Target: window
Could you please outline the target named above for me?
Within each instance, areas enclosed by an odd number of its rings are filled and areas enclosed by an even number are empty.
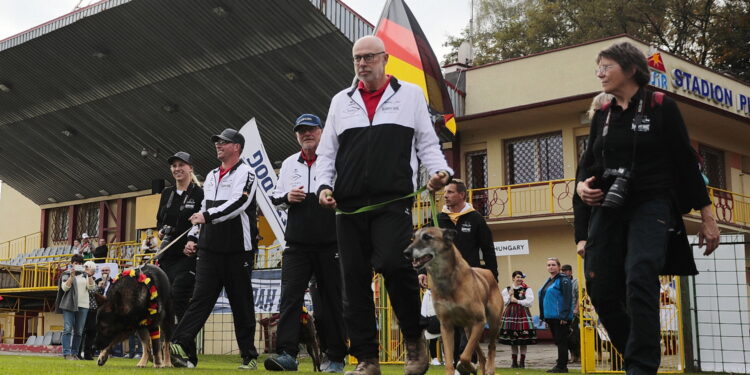
[[[95,203],[84,204],[77,207],[76,213],[77,217],[76,220],[77,226],[75,234],[77,238],[81,238],[82,234],[85,233],[94,238],[98,237],[99,217],[99,202],[93,202]]]
[[[51,241],[55,242],[68,240],[68,207],[60,207],[58,208],[50,209],[49,214],[49,223],[51,235]]]
[[[561,132],[536,136],[513,139],[506,142],[506,167],[508,184],[517,184],[560,179],[564,178],[563,163],[562,136]]]
[[[726,177],[724,157],[724,152],[720,150],[701,144],[699,147],[699,153],[704,162],[704,171],[709,180],[709,186],[721,189],[726,189]]]
[[[486,150],[472,152],[466,153],[466,172],[467,177],[466,181],[467,189],[475,189],[487,187],[487,154]],[[471,203],[475,210],[484,216],[487,216],[487,191],[485,190],[473,192]]]

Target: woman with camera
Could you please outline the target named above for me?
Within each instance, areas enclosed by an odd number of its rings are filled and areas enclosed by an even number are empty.
[[[194,290],[196,261],[194,252],[186,251],[187,235],[179,237],[192,226],[189,220],[190,216],[199,211],[204,196],[203,191],[193,171],[193,162],[190,154],[180,151],[168,159],[171,173],[175,180],[174,185],[162,190],[160,204],[157,213],[157,221],[158,235],[162,241],[161,249],[169,247],[157,257],[161,268],[166,272],[172,285],[173,307],[179,321],[182,317]]]
[[[66,270],[62,274],[60,278],[58,291],[56,299],[56,313],[62,313],[64,320],[64,328],[62,338],[63,354],[65,359],[70,360],[75,360],[79,359],[79,351],[81,343],[81,338],[90,304],[89,291],[93,291],[96,287],[93,277],[84,271],[82,255],[74,254]]]
[[[613,95],[614,99],[595,113],[591,125],[588,147],[580,162],[576,192],[583,203],[592,207],[585,250],[585,271],[588,291],[594,306],[614,345],[623,355],[627,374],[655,374],[660,364],[659,274],[694,275],[697,271],[681,215],[693,209],[700,211],[702,221],[699,237],[700,246],[706,245],[705,255],[712,253],[718,245],[719,233],[705,185],[680,112],[674,100],[646,89],[650,77],[644,54],[629,42],[612,45],[598,54],[595,72],[605,92]]]

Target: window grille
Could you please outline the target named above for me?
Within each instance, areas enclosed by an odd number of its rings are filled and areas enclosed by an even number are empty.
[[[562,136],[560,132],[535,136],[514,139],[506,141],[506,168],[508,185],[561,179],[564,177],[563,166],[563,157]]]
[[[49,210],[49,228],[51,237],[51,241],[55,242],[60,241],[68,241],[68,207],[60,207],[58,208],[54,208]]]

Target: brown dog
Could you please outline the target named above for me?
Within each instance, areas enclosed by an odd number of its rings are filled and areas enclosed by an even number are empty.
[[[303,306],[300,318],[300,344],[304,345],[313,362],[313,372],[321,372],[321,354],[319,341],[314,321],[314,317],[310,315],[305,307]]]
[[[447,375],[454,375],[454,368],[452,362],[454,350],[454,327],[464,327],[468,340],[465,350],[461,353],[459,363],[456,369],[462,374],[477,373],[477,368],[471,362],[472,353],[476,352],[483,375],[493,375],[495,368],[495,347],[503,306],[499,287],[492,273],[488,270],[469,266],[453,243],[455,230],[428,227],[417,231],[413,242],[403,253],[411,259],[414,268],[425,267],[432,281],[431,291],[436,314],[440,322],[441,335],[443,339],[446,362],[445,370]],[[489,344],[486,358],[478,344],[486,322],[489,324]]]

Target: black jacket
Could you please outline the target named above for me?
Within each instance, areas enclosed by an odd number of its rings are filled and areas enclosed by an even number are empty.
[[[202,202],[204,198],[203,190],[195,184],[191,183],[186,191],[179,195],[176,192],[176,187],[172,186],[167,188],[162,191],[159,207],[157,213],[157,229],[162,230],[165,225],[172,227],[172,231],[169,235],[173,239],[191,228],[192,224],[188,221],[191,215],[200,211]],[[169,248],[161,257],[162,262],[178,259],[185,256],[183,250],[187,241],[187,235],[185,235]]]
[[[658,192],[651,188],[664,188],[663,182],[657,175],[668,177],[666,191],[673,199],[676,226],[667,249],[667,260],[661,273],[665,275],[694,275],[698,273],[681,215],[711,204],[699,167],[695,152],[691,145],[685,124],[675,101],[665,96],[661,105],[654,103],[653,92],[642,89],[633,98],[626,111],[621,112],[619,121],[610,120],[610,132],[618,125],[631,124],[640,98],[645,97],[644,114],[650,121],[650,131],[639,133],[637,144],[636,176],[630,181],[634,186],[628,199],[633,200],[647,199],[650,194]],[[602,154],[602,133],[609,108],[596,111],[593,118],[587,148],[579,163],[576,183],[584,180],[591,176],[596,176],[598,181],[602,182],[602,174],[605,168],[615,168],[624,165],[615,165],[619,160],[612,158],[607,160],[608,165],[604,165]],[[591,208],[573,198],[577,241],[583,239],[583,226],[588,227],[588,219],[583,219],[588,215]],[[612,145],[618,142],[632,143],[632,139],[621,139],[611,132],[607,143]],[[654,154],[664,160],[653,163]],[[650,169],[656,166],[660,169]]]
[[[492,234],[484,218],[476,210],[460,215],[455,226],[446,212],[438,214],[438,224],[440,228],[453,229],[457,232],[454,242],[455,245],[463,257],[471,267],[478,267],[490,270],[497,280],[498,274],[497,259],[495,254],[494,245]],[[484,265],[481,264],[479,254],[481,250]]]

